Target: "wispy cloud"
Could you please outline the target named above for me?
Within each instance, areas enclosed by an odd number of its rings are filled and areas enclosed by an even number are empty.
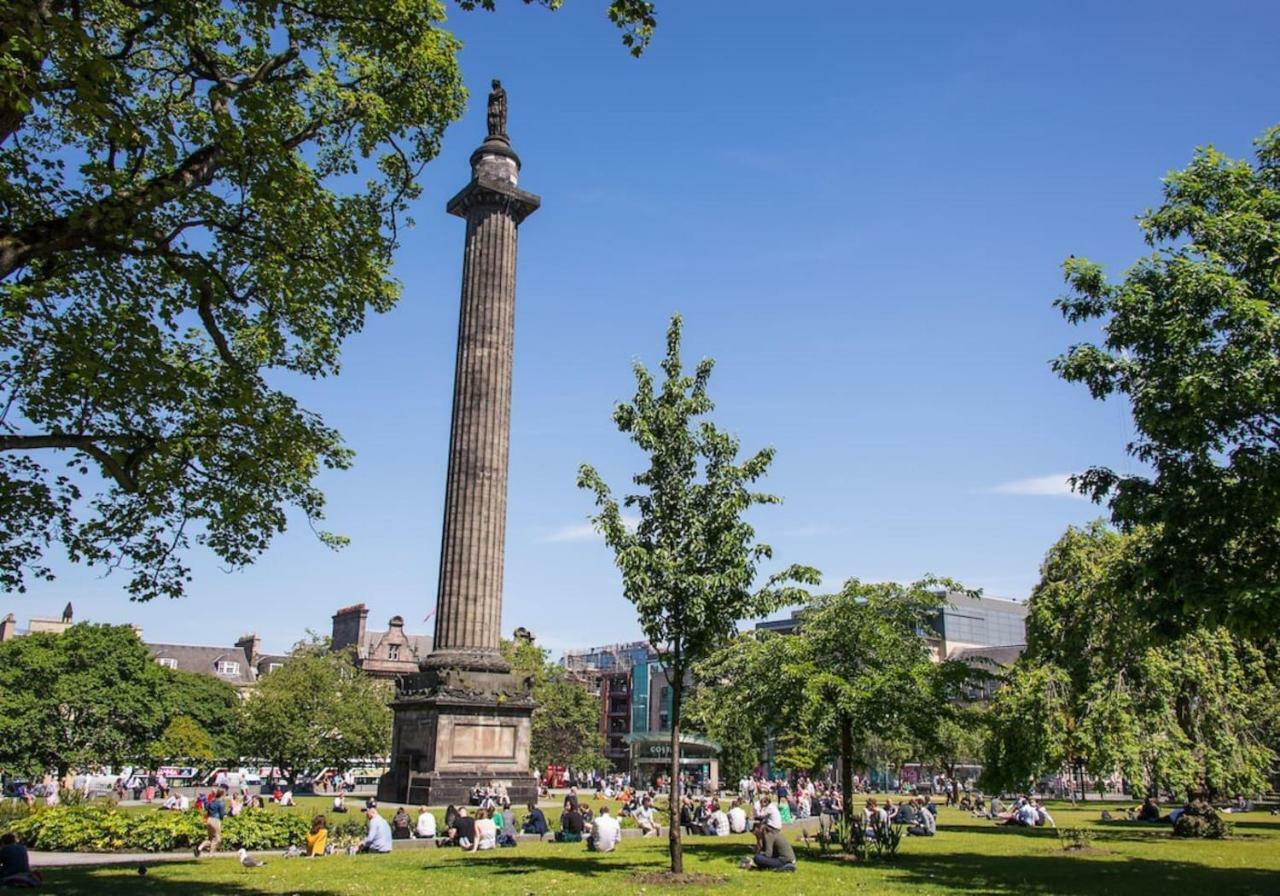
[[[994,486],[988,491],[998,494],[1025,496],[1037,496],[1068,497],[1086,501],[1086,497],[1071,490],[1069,479],[1071,474],[1059,473],[1016,480]]]
[[[594,541],[603,540],[601,536],[590,522],[567,525],[545,533],[535,540],[539,543],[560,543]],[[638,524],[638,518],[624,515],[623,522],[627,529],[633,531]]]

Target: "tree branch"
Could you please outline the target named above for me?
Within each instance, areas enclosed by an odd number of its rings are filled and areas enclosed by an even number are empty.
[[[154,443],[134,436],[114,435],[80,435],[45,434],[41,435],[0,435],[0,451],[26,451],[46,448],[78,450],[90,456],[127,492],[137,492],[138,486],[134,474],[146,448],[154,448]],[[124,464],[102,447],[103,444],[133,447]]]

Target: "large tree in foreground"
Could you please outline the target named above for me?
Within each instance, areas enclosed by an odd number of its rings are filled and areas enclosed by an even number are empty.
[[[760,564],[773,558],[770,546],[756,542],[754,529],[742,517],[754,505],[779,503],[779,498],[753,490],[756,482],[765,475],[775,452],[766,448],[740,462],[738,441],[703,418],[714,409],[706,388],[714,362],[704,358],[691,374],[685,373],[680,354],[681,320],[677,315],[670,324],[660,386],[642,363],[635,364],[636,392],[631,402],[617,405],[613,421],[648,456],[648,468],[632,479],[639,490],[618,501],[600,475],[590,465],[581,467],[577,484],[593,492],[600,512],[592,519],[613,550],[623,578],[623,593],[636,607],[643,632],[658,653],[671,689],[670,719],[671,769],[669,842],[672,873],[683,873],[683,861],[679,812],[681,788],[680,737],[686,676],[693,667],[734,635],[740,619],[758,617],[806,596],[797,583],[817,583],[816,570],[794,565],[768,577],[763,587],[755,587]],[[639,515],[634,530],[623,521],[624,506]]]
[[[343,341],[361,328],[368,313],[390,310],[400,292],[391,275],[392,256],[423,166],[437,154],[445,128],[462,114],[466,97],[456,58],[461,44],[443,26],[447,5],[440,0],[7,0],[0,9],[0,587],[20,591],[29,577],[49,578],[48,549],[60,543],[71,560],[128,570],[132,597],[178,596],[188,579],[184,549],[198,541],[231,568],[252,562],[286,524],[290,508],[319,521],[325,501],[314,483],[318,472],[351,462],[338,434],[281,388],[293,380],[335,374]],[[647,0],[612,0],[607,11],[638,54],[653,30],[653,7]],[[457,0],[462,9],[494,8],[494,0]]]
[[[1071,293],[1057,302],[1071,323],[1099,322],[1105,335],[1101,344],[1076,345],[1054,365],[1066,380],[1085,383],[1096,398],[1123,395],[1131,404],[1136,433],[1127,450],[1150,471],[1120,472],[1097,466],[1077,479],[1082,491],[1109,503],[1113,521],[1125,530],[1144,533],[1132,552],[1131,591],[1150,596],[1167,635],[1206,622],[1227,624],[1241,634],[1273,632],[1280,618],[1280,249],[1280,128],[1272,128],[1258,141],[1256,165],[1230,159],[1212,148],[1199,150],[1190,166],[1166,178],[1163,204],[1139,219],[1153,254],[1139,261],[1119,282],[1109,282],[1098,265],[1073,257],[1064,266]]]

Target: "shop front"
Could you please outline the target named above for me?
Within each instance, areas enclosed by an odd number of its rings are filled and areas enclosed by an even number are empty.
[[[630,773],[633,784],[642,788],[655,788],[660,778],[665,781],[671,774],[671,737],[669,731],[629,734],[625,739],[630,751]],[[719,744],[701,736],[689,734],[680,736],[680,767],[687,786],[708,793],[716,793],[719,789],[718,764]]]

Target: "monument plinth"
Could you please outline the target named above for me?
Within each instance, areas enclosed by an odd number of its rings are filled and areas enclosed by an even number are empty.
[[[520,162],[506,133],[506,93],[494,80],[488,108],[488,138],[471,156],[472,180],[447,204],[447,212],[467,220],[452,418],[433,651],[422,661],[420,673],[400,680],[395,701],[391,768],[380,784],[379,795],[383,800],[420,804],[465,804],[473,785],[503,781],[514,803],[536,798],[536,781],[529,769],[531,683],[514,674],[499,653],[506,514],[518,225],[540,205],[540,198],[517,188]]]

